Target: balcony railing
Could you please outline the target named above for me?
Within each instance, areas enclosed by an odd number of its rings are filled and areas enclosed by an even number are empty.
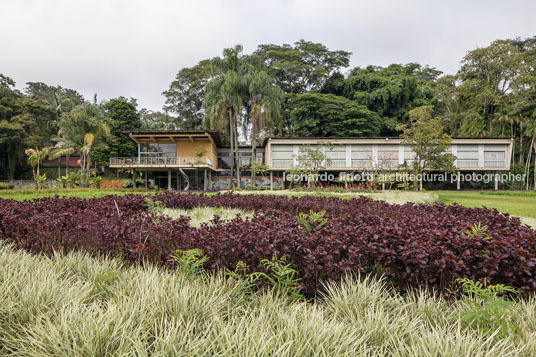
[[[163,166],[165,167],[170,166],[174,166],[178,167],[183,166],[205,166],[212,167],[212,160],[207,157],[156,157],[148,156],[146,157],[124,157],[110,158],[110,166]]]

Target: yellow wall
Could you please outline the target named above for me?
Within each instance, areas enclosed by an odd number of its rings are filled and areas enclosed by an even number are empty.
[[[216,168],[217,162],[217,151],[216,146],[207,139],[194,138],[194,142],[187,140],[177,140],[177,157],[196,157],[195,152],[200,149],[204,149],[205,151],[203,157],[207,157],[212,160],[213,168]]]

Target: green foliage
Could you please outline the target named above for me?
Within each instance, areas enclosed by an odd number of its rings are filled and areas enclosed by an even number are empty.
[[[443,170],[447,172],[452,172],[455,170],[454,163],[455,159],[454,155],[446,152],[450,149],[451,137],[445,133],[440,119],[432,116],[433,107],[429,106],[422,106],[414,109],[410,111],[410,122],[405,125],[399,125],[397,128],[402,131],[401,137],[403,144],[410,145],[415,156],[413,161],[412,168],[413,173],[417,174],[421,174],[426,170]]]
[[[0,190],[4,190],[13,189],[14,187],[14,185],[9,183],[0,182]]]
[[[211,77],[211,60],[204,60],[199,62],[196,66],[181,69],[176,76],[174,81],[170,85],[169,89],[162,93],[166,99],[164,109],[177,115],[177,119],[173,120],[169,125],[179,127],[184,130],[202,129],[202,123],[204,115],[203,106],[203,101],[205,97],[205,86]]]
[[[326,211],[315,212],[311,209],[309,213],[300,212],[297,218],[301,225],[304,232],[308,234],[312,233],[315,230],[317,230],[324,226],[327,222],[329,220],[325,217]]]
[[[433,68],[423,67],[415,63],[410,63],[406,65],[394,64],[384,68],[377,66],[370,66],[364,68],[355,67],[344,83],[343,95],[347,98],[353,100],[356,104],[364,106],[379,116],[381,124],[381,135],[393,135],[397,125],[404,123],[408,120],[410,110],[417,107],[433,104],[434,90],[434,82],[441,73]]]
[[[137,147],[135,143],[126,136],[121,133],[122,131],[135,130],[140,129],[142,125],[140,115],[137,111],[137,104],[135,99],[127,99],[123,97],[119,97],[110,100],[101,105],[102,110],[103,120],[109,128],[109,136],[104,137],[102,145],[96,146],[92,154],[92,159],[95,163],[105,165],[109,163],[109,157],[132,157],[137,155]]]
[[[166,207],[164,202],[160,201],[154,201],[150,198],[148,197],[146,198],[145,199],[145,204],[150,212],[152,212],[158,215],[162,214],[164,211]]]
[[[297,283],[300,279],[296,277],[297,273],[296,270],[292,269],[290,262],[288,264],[285,256],[279,258],[274,254],[271,260],[264,259],[260,262],[269,273],[259,272],[257,273],[259,277],[266,279],[272,286],[276,292],[280,293],[284,296],[288,296],[294,300],[300,300],[303,298],[297,286]]]
[[[46,175],[44,174],[42,175],[37,175],[35,178],[37,186],[39,190],[43,189],[44,185],[44,183],[47,179]]]
[[[203,264],[208,261],[208,257],[204,256],[202,249],[197,249],[181,250],[176,250],[173,255],[172,260],[177,264],[179,269],[184,276],[189,280],[196,280],[202,275],[203,271]]]
[[[248,265],[242,261],[238,261],[235,266],[234,270],[227,269],[224,274],[229,277],[240,283],[245,291],[248,293],[252,293],[260,276],[258,273],[250,273]]]
[[[89,181],[90,181],[91,186],[95,187],[100,190],[103,180],[101,176],[94,176],[96,177],[91,177]]]
[[[519,333],[520,328],[515,320],[516,314],[514,302],[506,300],[503,296],[509,294],[517,294],[517,289],[506,285],[500,284],[484,286],[482,283],[463,278],[456,281],[461,285],[461,290],[464,295],[464,301],[467,305],[466,309],[461,312],[461,318],[465,325],[475,329],[485,335],[496,333],[498,337],[504,338],[511,333]]]
[[[324,167],[331,165],[331,160],[325,153],[326,150],[331,150],[333,146],[331,143],[318,142],[318,145],[300,145],[298,154],[294,156],[297,161],[297,166],[288,172],[296,174],[316,175],[321,170],[326,168]],[[314,181],[308,180],[308,184],[311,185]]]
[[[66,187],[69,188],[73,188],[79,186],[81,181],[82,175],[80,172],[72,171],[67,175],[63,176],[60,178],[60,182],[65,182]]]
[[[265,279],[271,285],[275,292],[283,296],[287,296],[294,300],[299,300],[304,299],[297,285],[300,279],[296,277],[297,273],[295,269],[291,268],[291,264],[287,262],[286,257],[279,258],[274,254],[271,260],[265,259],[261,260],[261,263],[267,272],[249,272],[249,267],[242,261],[237,262],[234,270],[226,270],[225,275],[239,282],[243,287],[246,292],[251,293],[260,279]]]
[[[492,237],[490,236],[483,236],[486,232],[488,227],[484,225],[482,226],[480,222],[477,223],[479,224],[475,223],[470,230],[466,230],[465,233],[468,237],[476,239],[480,238],[481,240],[486,241],[492,239]]]
[[[325,82],[331,74],[349,65],[350,52],[339,50],[335,51],[331,51],[323,44],[300,40],[292,46],[287,44],[280,45],[268,44],[259,45],[254,54],[260,58],[270,75],[275,78],[277,84],[281,89],[287,93],[294,93],[298,94],[321,89]]]
[[[64,114],[59,122],[58,141],[57,148],[63,150],[69,150],[69,152],[78,152],[81,158],[80,162],[81,166],[81,179],[80,184],[85,187],[89,184],[91,156],[95,149],[106,144],[104,140],[110,136],[110,128],[106,122],[102,109],[96,104],[85,103],[74,108],[69,112]]]
[[[287,107],[290,108],[290,127],[286,130],[293,135],[303,137],[368,136],[377,136],[380,132],[381,126],[379,116],[364,105],[359,104],[347,98],[331,94],[309,93],[297,95],[289,95],[287,98]]]

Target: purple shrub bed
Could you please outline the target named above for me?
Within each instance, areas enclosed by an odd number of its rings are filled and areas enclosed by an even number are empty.
[[[189,209],[199,206],[220,206],[257,211],[251,219],[238,218],[225,223],[216,217],[213,224],[195,228],[190,226],[186,217],[176,220],[156,215],[147,210],[144,195],[111,196],[89,199],[65,198],[47,198],[31,201],[0,200],[0,239],[8,241],[17,248],[36,253],[50,254],[56,251],[82,250],[94,255],[118,256],[132,263],[152,262],[172,267],[170,259],[175,250],[201,248],[209,259],[205,267],[210,270],[233,269],[238,261],[244,261],[252,271],[263,271],[261,260],[285,256],[299,275],[301,289],[307,294],[313,294],[319,289],[321,280],[339,279],[348,272],[382,271],[398,288],[427,287],[443,289],[456,278],[465,277],[493,284],[501,283],[513,286],[525,295],[536,291],[536,232],[518,220],[490,209],[474,209],[458,206],[413,204],[395,205],[362,197],[357,199],[305,196],[296,199],[280,196],[221,194],[214,195],[165,193],[149,197],[171,208]],[[326,211],[327,224],[306,232],[296,218],[298,213],[311,211]],[[464,232],[479,223],[488,227],[486,232],[472,237]]]

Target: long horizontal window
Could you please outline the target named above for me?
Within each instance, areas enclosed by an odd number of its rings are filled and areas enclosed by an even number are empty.
[[[140,144],[140,155],[143,156],[169,157],[177,157],[177,148],[175,143],[151,143],[149,144]]]

